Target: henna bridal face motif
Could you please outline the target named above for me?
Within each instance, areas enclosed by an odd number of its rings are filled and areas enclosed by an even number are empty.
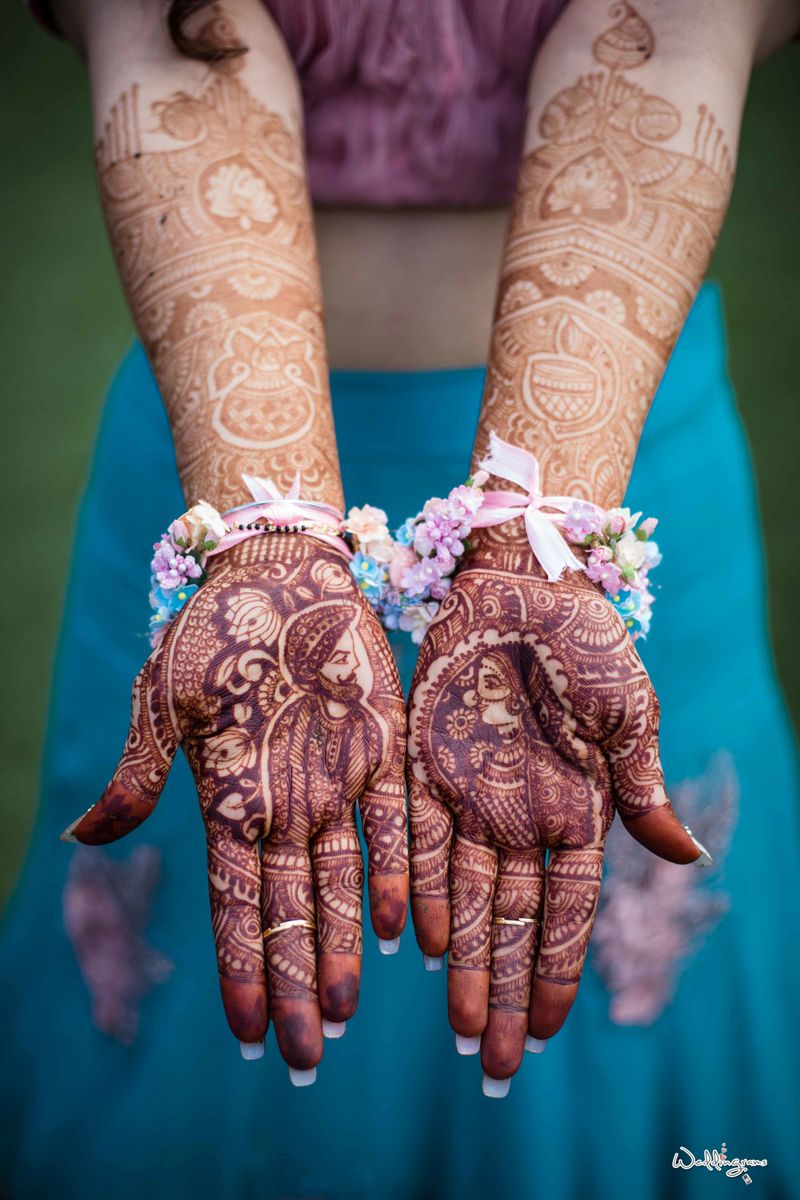
[[[117,264],[138,327],[170,413],[180,473],[188,503],[205,498],[222,510],[243,502],[241,474],[272,476],[284,491],[300,470],[307,496],[343,507],[330,405],[318,267],[302,155],[302,132],[263,106],[232,73],[234,62],[197,93],[177,92],[144,110],[135,85],[113,106],[96,150],[99,187]]]
[[[507,441],[530,448],[541,462],[544,493],[576,495],[608,508],[621,502],[648,407],[718,236],[732,187],[732,160],[712,114],[702,104],[696,114],[682,114],[671,101],[649,92],[636,82],[635,72],[654,58],[656,44],[652,29],[630,4],[617,2],[610,9],[612,24],[594,40],[591,50],[597,68],[563,89],[544,106],[537,126],[542,143],[522,160],[499,290],[486,391],[475,460],[484,456],[491,428]],[[694,146],[690,155],[669,148],[681,126],[695,120]]]
[[[619,614],[584,574],[572,571],[554,583],[545,581],[521,520],[475,531],[456,579],[422,645],[410,699],[408,777],[412,851],[412,913],[422,952],[436,958],[449,949],[448,998],[451,1025],[463,1038],[480,1036],[484,1070],[497,1080],[515,1073],[527,1035],[543,1040],[558,1032],[575,997],[598,900],[605,838],[616,810],[635,838],[670,862],[698,862],[699,849],[676,819],[665,795],[658,748],[658,702]],[[580,497],[608,509],[621,502],[644,417],[717,235],[730,191],[731,162],[710,112],[701,107],[691,155],[668,146],[685,118],[674,104],[637,86],[627,75],[651,60],[656,44],[650,27],[629,4],[617,2],[610,10],[612,23],[591,45],[597,68],[562,90],[543,107],[538,126],[541,143],[522,163],[507,242],[474,462],[482,462],[492,433],[538,458],[543,495]]]
[[[391,653],[375,616],[361,596],[341,554],[299,537],[256,538],[236,546],[212,566],[210,578],[188,603],[144,667],[135,685],[130,735],[121,762],[100,802],[70,829],[74,839],[93,844],[111,841],[137,827],[152,811],[180,742],[195,777],[207,837],[210,902],[223,1000],[232,1031],[246,1044],[263,1039],[271,1011],[281,1052],[292,1068],[310,1068],[321,1058],[321,1019],[344,1022],[356,1011],[360,971],[363,868],[353,809],[358,801],[369,854],[369,889],[373,924],[380,938],[395,938],[404,926],[407,889],[406,823],[403,778],[405,723],[401,689]]]
[[[518,1067],[526,1034],[545,1039],[559,1030],[575,997],[598,900],[605,838],[616,808],[635,837],[677,862],[691,862],[698,854],[667,804],[658,752],[658,704],[643,666],[619,615],[586,577],[574,574],[558,584],[545,581],[530,561],[527,577],[499,571],[475,556],[461,573],[423,643],[412,689],[408,765],[412,850],[412,910],[422,951],[436,957],[449,948],[449,1010],[453,1029],[467,1038],[483,1033],[483,1066],[492,1077],[506,1077]]]

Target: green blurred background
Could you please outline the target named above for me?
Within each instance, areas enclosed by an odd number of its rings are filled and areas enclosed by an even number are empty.
[[[108,248],[92,179],[90,114],[84,69],[70,50],[42,33],[16,3],[6,6],[4,68],[0,82],[3,165],[3,209],[0,224],[0,260],[6,273],[0,292],[3,340],[2,401],[3,435],[0,444],[6,573],[0,599],[4,654],[0,682],[2,825],[0,848],[0,904],[6,899],[19,869],[34,817],[51,669],[76,508],[107,383],[132,333]],[[790,47],[761,68],[754,77],[744,123],[738,175],[730,214],[710,273],[723,283],[731,349],[731,371],[750,439],[758,477],[768,559],[772,628],[780,676],[796,720],[800,710],[800,657],[793,627],[800,577],[794,491],[799,481],[797,395],[800,388],[800,151],[800,47]],[[702,532],[717,553],[736,554],[736,530]],[[87,697],[87,720],[102,697]]]

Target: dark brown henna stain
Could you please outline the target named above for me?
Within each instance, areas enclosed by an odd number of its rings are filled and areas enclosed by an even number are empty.
[[[405,925],[407,910],[408,886],[406,875],[396,875],[389,876],[376,876],[370,881],[369,894],[373,920],[378,936],[385,939],[389,939],[399,936]]]
[[[357,1010],[360,985],[360,962],[352,956],[344,955],[325,955],[331,967],[337,973],[335,981],[325,984],[323,980],[322,955],[320,962],[320,1005],[323,1016],[329,1021],[340,1022],[350,1019]],[[333,959],[345,961],[330,962]]]
[[[524,1045],[533,965],[536,961],[536,994],[547,1007],[534,1021],[540,1037],[562,1023],[575,993],[596,907],[604,840],[617,804],[626,815],[662,812],[667,804],[657,752],[657,708],[644,667],[617,613],[585,578],[576,574],[554,584],[538,578],[530,560],[527,574],[515,575],[492,568],[491,548],[473,552],[423,644],[412,690],[408,763],[411,806],[415,922],[426,954],[443,951],[430,937],[433,907],[440,927],[448,908],[430,879],[439,879],[451,822],[457,831],[450,853],[450,1016],[455,1030],[468,1036],[481,1032],[489,1021],[483,1050],[487,1071],[505,1071]],[[535,918],[543,915],[544,933],[539,945],[537,925],[491,925],[493,919]],[[546,886],[543,873],[543,850],[554,852]],[[496,884],[496,850],[501,856]]]
[[[289,1066],[298,1070],[307,1070],[317,1065],[322,1058],[323,1050],[323,1043],[320,1013],[316,1002],[287,998],[280,998],[273,1003],[273,1017],[276,1036],[282,1056]]]
[[[363,869],[353,807],[367,795],[368,818],[363,822],[371,860],[392,873],[376,876],[376,911],[395,936],[404,921],[406,833],[403,778],[404,708],[397,673],[383,633],[340,553],[302,537],[264,538],[247,541],[213,562],[208,581],[190,600],[141,674],[135,689],[132,730],[117,774],[101,802],[77,825],[106,841],[133,822],[117,799],[137,789],[137,803],[153,808],[179,740],[192,767],[207,836],[211,911],[224,999],[231,1027],[242,1041],[258,1040],[266,1027],[268,999],[280,1044],[296,1067],[315,1053],[320,1016],[317,998],[317,962],[322,964],[322,983],[333,1001],[327,1019],[340,1020],[354,1011],[358,993]],[[296,926],[262,937],[274,925],[306,919],[310,927]]]
[[[163,674],[164,646],[153,653],[143,666],[133,685],[129,734],[118,766],[101,799],[100,803],[71,825],[62,836],[66,840],[73,840],[91,844],[106,844],[126,835],[143,822],[153,810],[166,780],[177,750],[179,737],[170,708]]]
[[[480,1033],[482,1004],[489,1024],[481,1046],[486,1070],[499,1076],[511,1072],[520,1053],[529,998],[531,1034],[544,1039],[560,1028],[574,998],[596,909],[604,841],[616,808],[635,837],[671,861],[693,861],[698,852],[668,807],[658,752],[658,704],[646,672],[619,617],[598,589],[577,572],[548,585],[530,552],[522,521],[476,532],[468,555],[423,644],[412,689],[407,780],[412,841],[412,911],[420,945],[428,954],[443,953],[450,923],[450,1014],[457,1033]],[[702,106],[692,154],[666,148],[685,118],[673,103],[642,90],[626,76],[650,59],[656,45],[651,29],[625,1],[611,8],[613,24],[594,41],[591,51],[600,68],[561,91],[544,107],[538,127],[542,142],[522,163],[503,267],[475,459],[484,457],[490,431],[537,454],[544,493],[571,493],[604,505],[618,504],[629,476],[641,425],[720,228],[731,185],[732,163],[711,114]],[[538,871],[503,885],[503,861],[521,862],[547,850],[552,856],[545,885]],[[509,914],[534,917],[544,903],[542,927],[493,925],[490,952],[487,922]],[[489,866],[479,860],[486,851],[500,854],[500,869],[493,901]]]

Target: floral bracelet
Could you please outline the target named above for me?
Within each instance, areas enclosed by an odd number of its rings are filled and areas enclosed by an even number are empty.
[[[453,575],[473,529],[497,525],[522,517],[531,548],[550,582],[559,579],[565,569],[583,570],[592,581],[600,583],[634,639],[648,635],[654,598],[648,584],[649,571],[661,561],[657,545],[651,538],[658,521],[621,507],[609,511],[570,496],[545,496],[540,492],[538,460],[529,452],[491,435],[489,455],[480,463],[481,468],[468,482],[451,490],[446,499],[430,498],[419,514],[404,521],[392,537],[384,511],[370,506],[350,509],[345,523],[356,549],[350,567],[363,592],[387,629],[404,629],[418,645],[452,583]],[[525,492],[483,490],[489,475],[518,484]],[[585,564],[573,553],[569,543],[585,550]]]
[[[542,495],[538,462],[531,453],[491,435],[489,452],[474,477],[451,490],[446,498],[431,498],[416,516],[407,518],[392,536],[385,511],[370,505],[351,508],[346,517],[330,506],[301,499],[299,475],[285,497],[270,480],[242,476],[254,500],[221,516],[209,503],[201,502],[171,524],[155,546],[151,569],[151,644],[156,645],[166,627],[206,578],[208,559],[251,536],[298,532],[338,546],[350,560],[350,569],[360,589],[385,628],[405,630],[418,645],[448,592],[472,531],[522,518],[533,554],[552,583],[566,570],[579,570],[604,588],[607,598],[620,615],[634,640],[649,633],[653,600],[648,574],[662,559],[652,536],[658,522],[626,508],[604,509],[575,497]],[[484,490],[489,474],[523,488],[522,492]],[[577,557],[569,544],[584,549],[585,562]]]

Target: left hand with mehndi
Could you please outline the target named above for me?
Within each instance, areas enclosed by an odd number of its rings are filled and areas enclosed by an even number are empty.
[[[194,773],[207,844],[209,894],[222,997],[228,1022],[247,1059],[260,1057],[268,1022],[273,1022],[279,1047],[295,1084],[307,1084],[322,1054],[323,1036],[340,1036],[359,999],[363,865],[353,809],[358,802],[369,859],[369,894],[372,922],[384,953],[392,953],[404,924],[408,886],[404,782],[405,716],[399,678],[381,627],[355,583],[343,553],[304,535],[261,536],[236,544],[213,561],[206,581],[187,602],[143,667],[134,686],[130,732],[121,760],[100,801],[66,831],[66,839],[94,845],[112,842],[136,829],[153,811],[180,744]]]
[[[560,1029],[575,998],[598,901],[605,839],[616,810],[631,835],[656,854],[676,864],[709,859],[680,824],[667,800],[658,750],[658,700],[625,625],[599,588],[577,571],[549,583],[527,549],[515,552],[515,569],[508,570],[508,556],[476,553],[467,560],[422,645],[411,692],[408,782],[410,800],[412,912],[418,942],[426,957],[436,958],[448,951],[448,1014],[461,1053],[481,1053],[488,1095],[504,1095],[526,1047],[535,1050]]]

